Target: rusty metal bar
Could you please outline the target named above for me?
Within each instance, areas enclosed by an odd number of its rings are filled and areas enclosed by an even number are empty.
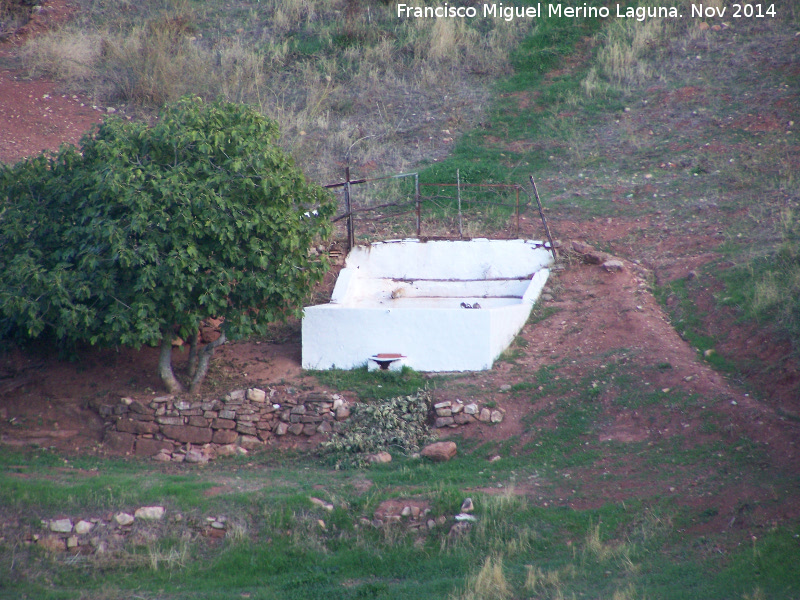
[[[544,214],[542,205],[534,179],[532,175],[529,177],[532,185],[535,197],[537,202],[538,208],[543,225],[550,244],[550,248],[555,262],[557,259],[556,252],[552,237]]]
[[[519,184],[477,184],[461,183],[460,187],[493,187],[512,188],[516,188],[523,189]],[[421,183],[421,186],[453,187],[457,186],[460,184],[454,183]]]
[[[459,234],[459,238],[463,238],[462,221],[461,197],[460,176],[460,169],[457,169],[457,186],[458,208],[458,216]]]
[[[416,232],[418,239],[421,235],[421,205],[420,186],[419,177],[418,173],[415,173],[415,191],[416,213]]]
[[[410,206],[414,202],[404,202],[402,203],[390,203],[360,208],[353,208],[348,212],[339,215],[333,218],[330,222],[334,223],[347,218],[358,213],[375,211],[382,208]]]
[[[484,184],[480,183],[472,184],[460,182],[460,169],[457,173],[457,183],[423,183],[419,181],[419,174],[415,172],[371,178],[351,179],[348,166],[345,171],[345,177],[347,181],[323,185],[328,189],[344,187],[345,201],[345,212],[335,217],[331,222],[337,222],[343,219],[347,219],[347,227],[348,247],[352,248],[355,244],[355,236],[354,215],[363,212],[369,212],[383,208],[415,205],[417,237],[421,237],[421,212],[423,200],[420,187],[425,186],[458,187],[459,233],[459,238],[463,239],[463,217],[461,191],[461,187],[512,188],[516,189],[516,200],[515,204],[516,216],[517,238],[520,234],[520,223],[521,207],[519,197],[519,191],[524,190],[528,197],[528,203],[533,199],[527,189],[517,184]],[[352,208],[352,186],[360,184],[396,178],[401,178],[414,176],[415,182],[414,200],[406,203],[388,203],[370,207]],[[537,194],[537,200],[540,204],[540,213],[553,249],[552,241],[541,207],[540,201]],[[494,202],[487,200],[474,200],[474,202],[509,206],[503,202]],[[392,215],[388,215],[379,219],[383,220],[411,213],[410,211]],[[536,194],[535,184],[532,180]],[[434,197],[424,199],[429,200]]]
[[[346,227],[347,231],[348,245],[348,252],[355,246],[355,240],[351,207],[351,198],[350,193],[351,189],[350,172],[349,165],[345,169],[345,176],[346,180],[344,188],[345,200],[345,212],[348,214]]]
[[[345,187],[349,185],[353,185],[365,183],[371,180],[367,179],[358,179],[360,180],[355,180],[331,184],[328,184],[321,186],[327,189],[330,189],[340,187]]]

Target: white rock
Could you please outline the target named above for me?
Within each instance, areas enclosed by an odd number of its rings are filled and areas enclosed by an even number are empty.
[[[326,502],[318,498],[314,497],[310,497],[311,503],[326,510],[331,511],[334,509],[333,505]]]
[[[115,515],[114,519],[117,524],[121,526],[126,526],[132,524],[136,518],[134,516],[124,512],[120,512]]]
[[[479,413],[479,409],[478,405],[474,403],[469,403],[471,404],[467,404],[464,408],[464,412],[465,414],[474,415]]]
[[[73,525],[71,520],[67,518],[63,519],[60,519],[49,521],[49,529],[54,532],[61,533],[70,533],[73,529]]]
[[[90,532],[94,527],[94,523],[89,522],[84,520],[80,520],[74,527],[74,532],[79,535],[84,535]]]
[[[461,513],[455,516],[455,520],[461,522],[467,521],[468,522],[476,522],[477,518],[472,515],[464,513]]]
[[[257,388],[251,388],[247,390],[246,396],[247,400],[254,402],[264,402],[266,398],[266,393],[264,390]]]
[[[200,464],[204,464],[208,463],[209,459],[207,455],[203,452],[199,450],[194,449],[187,451],[185,458],[186,463]]]
[[[147,507],[141,507],[135,511],[135,518],[147,520],[160,520],[163,518],[165,511],[164,507],[160,506],[151,506]]]

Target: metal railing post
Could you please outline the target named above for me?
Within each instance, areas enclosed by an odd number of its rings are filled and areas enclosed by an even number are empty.
[[[460,181],[460,169],[457,169],[457,187],[458,209],[458,217],[459,235],[459,239],[463,239],[462,218],[461,194]]]
[[[353,219],[351,209],[351,200],[350,193],[351,187],[349,166],[347,166],[345,170],[345,177],[346,179],[344,191],[345,197],[345,211],[348,216],[346,224],[348,244],[348,251],[352,249],[354,245],[354,234]]]
[[[418,238],[421,236],[421,203],[420,192],[419,177],[418,173],[414,173],[415,181],[415,192],[416,214],[416,234]]]

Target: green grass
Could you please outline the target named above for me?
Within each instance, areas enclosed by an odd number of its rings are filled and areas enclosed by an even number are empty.
[[[191,478],[178,479],[149,463],[110,460],[86,490],[76,490],[76,503],[68,510],[26,500],[25,512],[52,511],[75,518],[94,507],[95,494],[119,473],[133,472],[156,488],[183,487],[183,492],[162,498],[169,515],[179,511],[198,515],[221,514],[247,524],[247,536],[213,543],[197,537],[182,545],[177,536],[144,546],[126,546],[123,552],[106,558],[98,570],[95,560],[43,554],[6,536],[0,561],[4,578],[0,598],[102,598],[135,595],[146,598],[261,598],[362,598],[446,598],[462,589],[489,555],[503,555],[503,573],[512,594],[524,594],[530,568],[540,569],[540,595],[606,597],[631,587],[647,597],[679,598],[694,594],[707,598],[741,597],[760,587],[768,597],[790,597],[798,592],[798,525],[760,532],[755,542],[746,536],[738,547],[731,533],[711,534],[704,541],[681,535],[677,527],[708,524],[723,515],[715,505],[692,513],[675,509],[674,500],[657,494],[620,503],[602,501],[597,508],[575,510],[553,497],[565,466],[548,466],[534,456],[485,464],[486,447],[474,446],[449,463],[437,464],[406,460],[363,472],[374,484],[367,493],[359,493],[348,484],[352,475],[325,470],[309,456],[289,458],[276,465],[266,456],[247,463],[224,460],[192,473]],[[472,491],[477,522],[467,534],[455,538],[447,535],[453,520],[424,534],[360,526],[357,521],[384,499],[410,496],[429,500],[434,516],[455,514],[465,494],[465,484],[492,486],[503,482],[499,495]],[[229,491],[199,504],[187,501],[198,483],[210,485],[234,473],[248,484],[266,478],[275,484],[250,491],[246,504]],[[4,459],[3,485],[8,484],[10,463],[26,463],[30,478],[57,487],[52,480],[53,468],[32,455],[15,453]],[[550,501],[546,507],[535,495],[513,493],[515,482],[528,482],[531,470]],[[310,494],[332,499],[337,508],[330,514],[307,501]],[[623,458],[625,450],[611,446],[604,454]],[[174,559],[153,567],[154,556]],[[593,459],[579,463],[591,464],[599,458],[593,450],[586,451]],[[317,518],[327,521],[325,532],[316,525]],[[148,497],[133,498],[129,510]],[[724,554],[707,551],[722,544]],[[639,446],[633,454],[648,452]]]
[[[682,338],[697,350],[699,356],[721,371],[731,373],[736,371],[735,362],[716,352],[715,348],[719,341],[713,336],[708,334],[705,322],[708,314],[699,309],[694,300],[696,293],[696,289],[703,285],[700,281],[683,278],[674,280],[663,286],[658,286],[655,291],[655,295],[663,305],[667,306],[670,313],[673,326]]]
[[[347,370],[308,371],[310,375],[314,376],[320,384],[341,390],[354,392],[360,400],[365,401],[377,399],[384,399],[415,394],[418,390],[435,385],[440,378],[430,378],[408,367],[403,367],[401,371],[378,370],[370,371],[365,366],[357,369]]]

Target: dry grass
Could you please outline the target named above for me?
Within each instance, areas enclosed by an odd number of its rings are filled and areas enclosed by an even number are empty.
[[[161,569],[173,570],[178,568],[182,568],[186,565],[190,555],[190,549],[189,544],[184,542],[179,547],[166,549],[158,548],[154,545],[147,546],[147,563],[150,569],[154,571]]]
[[[652,19],[641,22],[625,18],[603,30],[604,40],[597,57],[598,67],[603,76],[614,85],[623,89],[630,89],[652,79],[657,72],[646,56],[663,36],[667,28],[666,20],[660,19]],[[598,72],[594,69],[585,80],[584,88],[593,86],[590,82],[597,79]]]
[[[581,84],[587,96],[605,92],[610,86],[623,91],[629,91],[649,82],[664,78],[665,61],[669,62],[669,44],[679,38],[685,44],[701,38],[707,44],[712,43],[706,32],[700,28],[698,19],[650,18],[641,21],[634,19],[617,19],[598,34],[598,49],[596,66],[592,67]],[[684,0],[676,4],[680,13],[690,14],[692,4],[700,4],[691,0]],[[726,0],[712,0],[701,4],[706,8],[723,8]]]
[[[96,102],[131,105],[148,110],[187,93],[253,104],[280,123],[285,147],[294,153],[302,167],[316,180],[331,180],[341,175],[341,165],[378,164],[383,172],[397,171],[438,151],[440,143],[429,134],[449,127],[463,129],[476,120],[489,93],[482,76],[499,74],[508,69],[508,52],[531,24],[499,20],[487,31],[478,32],[471,23],[452,19],[397,19],[391,5],[353,0],[264,0],[256,7],[211,2],[199,5],[182,0],[149,0],[135,5],[125,0],[82,0],[79,21],[31,40],[23,53],[30,72],[57,77],[69,87],[94,93]]]
[[[488,556],[478,573],[470,577],[465,590],[457,596],[451,596],[451,600],[505,600],[512,597],[512,591],[506,579],[503,569],[503,556]]]
[[[539,567],[532,565],[526,565],[525,590],[537,594],[542,594],[546,593],[552,597],[563,597],[563,584],[567,581],[575,578],[577,571],[574,565],[568,565],[560,569],[544,571]]]

